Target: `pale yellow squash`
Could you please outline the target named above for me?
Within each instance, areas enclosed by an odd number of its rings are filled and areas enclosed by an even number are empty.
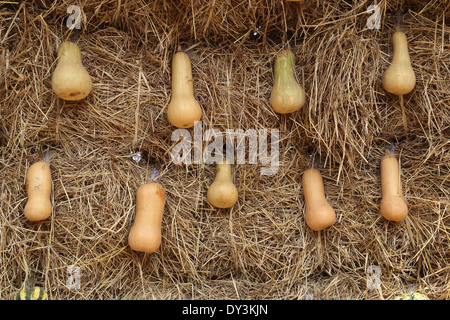
[[[60,47],[58,51],[57,65],[52,76],[52,89],[59,98],[70,101],[74,101],[83,99],[91,93],[92,85],[92,80],[82,63],[80,50],[76,43],[65,41]]]
[[[201,120],[202,112],[200,105],[194,96],[192,69],[190,60],[187,54],[179,50],[174,56],[172,62],[172,97],[167,109],[167,117],[169,122],[174,126],[180,128],[188,128],[194,126],[195,122]]]
[[[232,180],[232,176],[231,165],[225,162],[217,164],[216,170],[216,174],[215,178],[213,182],[210,186],[207,192],[207,199],[209,203],[215,207],[220,208],[230,208],[237,202],[238,198],[238,193],[237,189]]]
[[[408,44],[406,34],[401,31],[397,31],[392,35],[393,49],[393,56],[391,64],[383,74],[382,83],[386,91],[398,95],[405,95],[412,91],[416,83],[416,77],[412,67],[408,49]]]
[[[285,114],[294,112],[300,109],[305,103],[306,99],[304,90],[296,81],[294,72],[295,64],[295,58],[293,53],[288,49],[283,50],[277,55],[274,68],[274,82],[270,98],[270,102],[273,109],[276,113]]]

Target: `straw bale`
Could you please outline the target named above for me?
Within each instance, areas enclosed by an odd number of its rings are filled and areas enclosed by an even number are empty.
[[[6,299],[30,281],[45,288],[50,299],[392,299],[413,287],[435,299],[449,299],[450,147],[450,5],[448,0],[378,1],[381,15],[381,29],[367,29],[368,7],[377,1],[312,1],[305,5],[294,2],[260,0],[66,1],[0,1],[0,288],[0,298]],[[261,176],[262,163],[233,165],[233,178],[239,192],[239,202],[231,209],[214,209],[205,199],[216,170],[212,164],[175,165],[171,158],[173,128],[167,122],[166,111],[171,95],[171,57],[180,46],[192,60],[195,95],[203,108],[203,129],[279,129],[280,164],[276,175]],[[127,244],[128,232],[133,222],[136,190],[141,184],[154,180],[164,185],[167,198],[162,227],[162,245],[157,252],[149,255],[132,251]],[[57,100],[50,86],[58,47],[65,38],[76,42],[81,49],[83,63],[93,79],[93,92],[79,103]],[[274,114],[269,103],[275,55],[288,45],[296,56],[295,75],[307,94],[307,103],[301,111],[288,115]],[[391,34],[399,22],[408,37],[409,51],[418,82],[412,93],[405,95],[403,112],[398,97],[385,92],[380,80],[392,57]],[[46,157],[52,169],[54,210],[50,219],[39,223],[27,222],[22,213],[26,202],[25,175],[29,164]],[[387,222],[380,216],[380,158],[392,147],[400,160],[404,194],[410,210],[408,218],[400,223]],[[301,177],[303,170],[316,165],[323,174],[327,198],[338,214],[336,224],[322,232],[313,232],[305,225]],[[67,29],[68,5],[82,7],[82,29]],[[80,288],[68,288],[71,266],[79,267]],[[378,289],[370,289],[367,282],[375,276],[381,281]],[[138,163],[132,159],[139,152],[143,158]]]

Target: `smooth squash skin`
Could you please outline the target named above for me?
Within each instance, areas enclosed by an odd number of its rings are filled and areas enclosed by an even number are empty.
[[[393,57],[390,65],[383,75],[382,84],[386,91],[398,95],[403,95],[412,91],[415,86],[416,80],[415,74],[411,64],[408,48],[407,37],[402,31],[397,31],[392,35],[393,49]]]
[[[52,76],[52,86],[53,90],[58,97],[65,100],[72,101],[84,99],[91,91],[92,87],[92,81],[90,76],[84,67],[81,60],[81,53],[79,47],[74,43],[69,41],[65,41],[58,50],[58,55],[57,65]]]
[[[295,59],[294,54],[289,49],[285,49],[278,54],[275,62],[274,71],[274,83],[270,98],[271,105],[274,111],[281,114],[291,113],[300,109],[305,103],[305,94],[303,89],[297,82],[294,75]]]
[[[194,122],[200,120],[202,115],[202,111],[198,102],[194,96],[192,71],[190,59],[187,54],[179,50],[173,57],[172,66],[172,96],[167,111],[168,121],[174,126],[180,128],[188,128],[194,126]]]
[[[382,198],[380,206],[381,215],[388,220],[398,222],[404,220],[408,213],[408,208],[402,194],[402,188],[400,179],[399,166],[398,161],[395,156],[387,155],[381,161],[381,178]]]
[[[47,219],[52,214],[52,206],[50,198],[52,186],[51,173],[49,165],[44,161],[38,161],[31,165],[28,170],[26,176],[26,189],[28,197],[24,210],[24,214],[27,220],[32,221],[39,221]]]
[[[130,248],[136,251],[150,253],[155,252],[159,247],[161,243],[161,227],[165,203],[165,192],[163,186],[157,183],[143,184],[138,190],[136,198],[136,210],[135,219],[130,231],[128,241]]]
[[[312,168],[305,171],[302,177],[302,183],[305,201],[305,221],[309,228],[315,231],[320,231],[334,224],[336,219],[336,215],[334,210],[325,198],[324,186],[322,176],[319,170]]]
[[[209,203],[215,207],[220,208],[230,208],[237,202],[238,198],[238,192],[236,187],[232,181],[231,170],[231,165],[227,163],[221,163],[217,164],[216,171],[216,175],[214,180],[207,192],[207,199]]]

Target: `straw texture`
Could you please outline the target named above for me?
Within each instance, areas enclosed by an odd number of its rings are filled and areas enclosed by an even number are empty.
[[[379,1],[381,29],[368,29],[366,20],[375,12],[365,12],[375,1],[311,1],[307,4],[277,0],[84,1],[49,1],[0,2],[0,272],[0,299],[7,299],[29,282],[45,288],[49,299],[392,299],[409,290],[421,291],[433,299],[449,299],[450,285],[450,202],[450,4],[448,0]],[[260,175],[261,163],[233,165],[233,178],[240,197],[234,208],[217,210],[208,204],[205,194],[215,175],[215,166],[206,164],[175,165],[171,158],[173,127],[167,122],[166,111],[171,95],[171,59],[179,45],[191,58],[195,95],[203,109],[203,129],[279,129],[279,167],[275,176]],[[161,249],[150,255],[131,251],[126,241],[133,221],[136,191],[141,184],[155,180],[165,187],[167,200],[162,227]],[[69,102],[58,99],[51,89],[51,76],[56,64],[57,47],[67,38],[79,44],[82,60],[93,81],[92,93],[82,101]],[[273,113],[269,101],[273,80],[273,63],[277,53],[288,45],[296,57],[295,74],[308,99],[301,111],[284,116]],[[301,176],[304,169],[317,165],[323,175],[327,198],[337,213],[337,222],[325,231],[313,232],[305,224]],[[380,160],[387,150],[393,150],[400,161],[403,192],[410,211],[405,222],[390,223],[380,216]],[[413,91],[404,97],[404,115],[398,97],[383,90],[381,79],[392,58],[391,36],[397,25],[406,33],[412,65],[418,81]],[[53,179],[52,197],[53,213],[50,219],[34,224],[24,218],[26,170],[33,162],[48,159]],[[67,29],[68,5],[80,6],[82,22],[80,30]],[[75,276],[80,275],[79,288],[70,287]],[[143,158],[137,163],[132,157],[139,152]],[[375,290],[370,284],[378,280]]]

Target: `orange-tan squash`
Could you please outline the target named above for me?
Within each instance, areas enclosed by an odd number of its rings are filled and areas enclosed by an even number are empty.
[[[407,217],[408,209],[407,205],[403,197],[400,176],[399,164],[397,158],[392,155],[387,155],[381,161],[381,178],[382,198],[380,206],[381,215],[388,220],[398,222],[403,220]]]
[[[26,189],[28,198],[24,210],[25,217],[30,221],[39,221],[47,219],[52,214],[52,206],[50,196],[51,196],[52,184],[51,171],[49,165],[44,161],[39,161],[32,164],[28,169],[26,175]]]
[[[322,175],[318,169],[310,168],[303,173],[302,180],[302,184],[305,201],[305,221],[309,228],[315,231],[323,230],[334,224],[336,220],[336,215],[334,210],[326,199]]]
[[[217,164],[216,171],[216,175],[214,180],[207,192],[207,199],[209,203],[215,207],[220,208],[230,208],[237,202],[238,198],[238,193],[237,189],[232,180],[231,164],[225,162]]]
[[[128,241],[130,248],[136,251],[149,253],[153,253],[160,247],[162,234],[161,233],[162,222],[165,205],[165,191],[162,185],[157,183],[149,183],[143,185],[138,189],[136,199],[136,208],[135,219],[130,231]]]
[[[194,96],[192,70],[190,59],[187,54],[179,50],[174,56],[172,62],[172,97],[167,109],[167,117],[169,122],[174,126],[180,128],[188,128],[194,126],[195,122],[200,120],[202,115],[202,111],[198,102]]]

